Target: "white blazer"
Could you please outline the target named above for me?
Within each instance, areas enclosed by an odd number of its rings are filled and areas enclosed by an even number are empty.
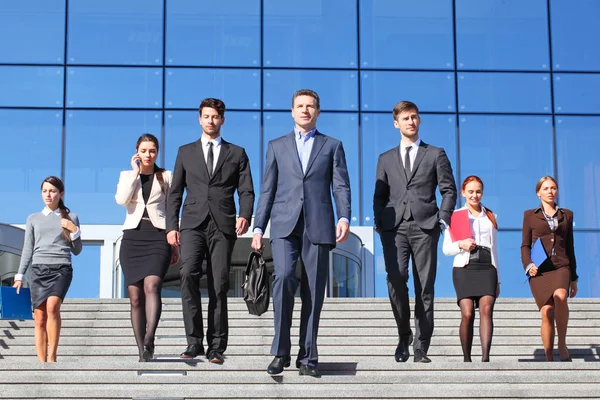
[[[464,267],[468,264],[470,257],[470,252],[464,250],[459,247],[459,241],[452,242],[448,227],[444,234],[444,239],[442,249],[443,253],[447,256],[454,256],[453,267]],[[491,258],[492,263],[497,270],[498,276],[498,280],[500,283],[500,276],[498,268],[497,238],[497,229],[493,228],[491,234]],[[466,206],[465,206],[455,211],[463,210],[466,209]]]
[[[120,205],[128,207],[125,221],[123,225],[123,230],[136,228],[140,222],[144,213],[144,209],[147,209],[150,220],[155,227],[161,229],[166,229],[166,202],[170,188],[172,179],[172,175],[171,171],[164,171],[163,175],[165,186],[165,193],[162,192],[158,180],[154,177],[147,204],[144,204],[141,181],[140,176],[132,170],[121,171],[115,196],[116,202]]]

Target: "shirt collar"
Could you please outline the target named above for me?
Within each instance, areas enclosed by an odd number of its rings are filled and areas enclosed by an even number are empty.
[[[412,144],[408,146],[404,145],[401,141],[400,146],[402,151],[404,152],[407,147],[412,147],[414,149],[416,147],[420,146],[421,141],[420,137],[417,141]]]
[[[201,138],[201,142],[203,146],[203,147],[207,147],[209,142],[214,142],[212,143],[216,146],[220,146],[222,141],[222,139],[220,135],[214,139],[209,139],[202,135]]]
[[[295,138],[298,140],[303,137],[306,137],[306,140],[313,138],[316,132],[316,127],[305,134],[304,134],[299,130],[296,127],[294,128]]]
[[[57,214],[55,215],[61,216],[60,208],[57,208],[57,209],[53,211],[51,210],[47,207],[45,207],[42,211],[42,213],[46,216],[50,215],[52,213]]]
[[[543,209],[541,203],[534,211],[534,213],[543,212]],[[556,208],[556,212],[563,212],[562,208],[555,204]]]

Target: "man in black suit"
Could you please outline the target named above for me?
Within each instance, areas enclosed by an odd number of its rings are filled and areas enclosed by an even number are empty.
[[[415,292],[415,323],[414,362],[431,362],[427,356],[434,325],[434,289],[437,259],[437,245],[441,231],[450,223],[450,218],[456,203],[457,191],[450,163],[443,149],[426,144],[419,137],[420,116],[416,105],[408,101],[401,101],[393,109],[394,125],[401,133],[400,145],[380,155],[377,166],[376,184],[373,202],[375,227],[381,238],[386,268],[389,296],[394,316],[398,327],[399,341],[395,354],[396,361],[406,362],[409,357],[409,346],[413,338],[410,326],[410,314],[407,281],[409,259],[412,255]],[[442,196],[441,206],[438,210],[435,192],[438,187]]]
[[[248,229],[253,210],[254,192],[248,157],[244,149],[222,139],[219,132],[224,122],[225,105],[220,99],[208,98],[203,100],[199,108],[199,122],[202,128],[202,137],[198,140],[180,147],[177,155],[170,192],[167,202],[167,240],[173,246],[181,246],[181,262],[180,272],[183,315],[188,345],[181,358],[193,358],[204,353],[203,340],[204,335],[199,282],[202,275],[202,263],[207,257],[207,279],[209,295],[206,357],[213,363],[224,363],[223,354],[226,350],[228,338],[227,295],[229,288],[229,275],[232,253],[237,235],[243,235]],[[236,220],[234,193],[237,188],[239,198],[239,216]],[[180,224],[179,215],[184,189],[187,191]]]

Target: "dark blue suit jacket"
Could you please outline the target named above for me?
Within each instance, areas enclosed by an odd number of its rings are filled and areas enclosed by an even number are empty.
[[[351,214],[351,196],[349,179],[343,146],[341,142],[316,131],[306,173],[303,173],[293,132],[269,142],[268,146],[265,169],[258,206],[256,211],[254,228],[265,229],[271,219],[270,238],[283,238],[289,236],[296,226],[300,213],[304,210],[305,229],[311,242],[315,244],[329,244],[335,247],[335,221],[331,193],[335,201],[338,219],[344,217],[350,220]]]

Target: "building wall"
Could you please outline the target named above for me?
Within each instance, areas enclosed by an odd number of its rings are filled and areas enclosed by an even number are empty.
[[[407,99],[418,103],[422,113],[421,139],[447,149],[458,184],[469,174],[478,174],[485,182],[484,203],[498,214],[503,296],[530,296],[519,258],[522,210],[538,205],[533,186],[540,176],[548,174],[558,177],[560,205],[575,211],[575,240],[580,276],[580,296],[600,296],[600,131],[600,53],[596,50],[600,31],[600,2],[593,0],[309,0],[299,3],[277,0],[110,0],[22,0],[0,2],[0,129],[3,184],[0,189],[7,205],[0,209],[0,222],[23,224],[28,214],[42,208],[38,190],[42,178],[52,174],[65,178],[67,204],[85,224],[108,225],[121,224],[125,212],[113,200],[119,170],[128,169],[137,136],[144,132],[156,133],[162,141],[160,164],[172,169],[178,146],[200,137],[196,108],[203,97],[220,97],[228,106],[222,136],[245,147],[250,157],[255,184],[258,190],[268,140],[291,131],[291,94],[303,86],[318,91],[323,101],[319,129],[345,142],[352,186],[353,226],[372,226],[372,196],[377,155],[399,143],[399,135],[392,125],[391,110],[396,101]],[[453,296],[450,259],[439,254],[436,296]],[[374,294],[388,295],[380,244],[375,240]],[[89,254],[100,254],[97,246]]]

